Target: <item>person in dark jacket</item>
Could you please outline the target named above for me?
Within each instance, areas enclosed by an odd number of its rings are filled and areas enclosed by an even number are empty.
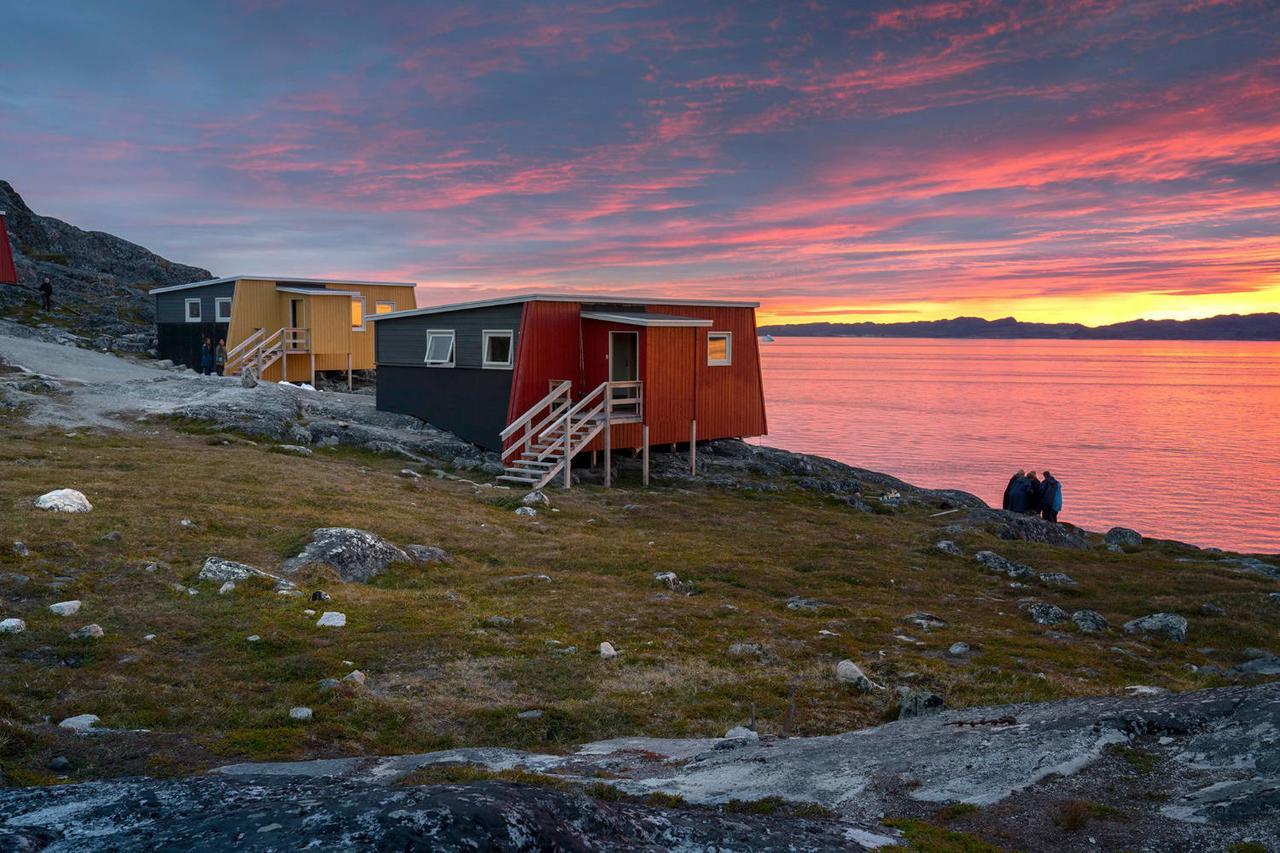
[[[1030,496],[1030,483],[1027,477],[1023,475],[1017,477],[1010,483],[1008,497],[1008,510],[1017,513],[1024,513],[1028,511]]]
[[[220,339],[216,348],[214,360],[216,373],[220,376],[224,375],[225,366],[227,359],[227,352],[224,339]]]
[[[210,338],[206,337],[204,339],[201,351],[201,373],[207,376],[213,374],[214,354],[214,350],[212,342]]]
[[[1018,470],[1010,479],[1003,494],[1002,505],[1002,509],[1006,510],[1010,510],[1010,494],[1016,482],[1025,477],[1025,470]]]
[[[1025,512],[1034,515],[1039,515],[1042,507],[1042,497],[1043,487],[1034,470],[1030,470],[1027,474],[1028,490],[1028,495],[1027,506]]]
[[[52,311],[52,300],[53,288],[50,278],[46,276],[43,279],[39,289],[41,297],[42,310],[47,312]]]
[[[1058,515],[1062,505],[1062,488],[1060,482],[1048,471],[1044,471],[1044,477],[1041,496],[1042,514],[1044,520],[1056,523],[1058,519]]]

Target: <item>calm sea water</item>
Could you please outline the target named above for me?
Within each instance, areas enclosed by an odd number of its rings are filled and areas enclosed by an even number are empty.
[[[825,456],[894,475],[920,486],[963,488],[997,507],[1009,476],[1018,468],[1050,469],[1065,486],[1062,519],[1096,530],[1124,524],[1149,535],[1249,552],[1280,552],[1280,343],[1229,342],[1035,341],[781,338],[761,346],[771,445]]]

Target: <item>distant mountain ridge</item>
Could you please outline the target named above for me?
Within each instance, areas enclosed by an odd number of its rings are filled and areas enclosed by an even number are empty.
[[[148,295],[149,288],[198,281],[215,277],[207,270],[172,262],[134,243],[104,232],[86,231],[55,218],[35,214],[9,183],[0,179],[0,211],[4,212],[17,270],[19,286],[0,285],[0,315],[24,323],[47,322],[66,327],[96,340],[153,333],[154,298]],[[54,313],[49,315],[34,311],[38,303],[36,289],[46,275],[54,286]]]
[[[889,323],[864,322],[850,323],[819,322],[760,326],[759,333],[777,336],[1023,339],[1144,340],[1223,340],[1280,341],[1280,313],[1258,313],[1246,315],[1231,314],[1192,320],[1137,320],[1093,327],[1075,323],[1048,323],[1022,322],[1011,317],[993,320],[971,317],[960,317],[944,320]]]

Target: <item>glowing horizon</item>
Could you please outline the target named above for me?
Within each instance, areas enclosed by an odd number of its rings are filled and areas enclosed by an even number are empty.
[[[226,274],[255,270],[282,275],[419,281],[424,305],[536,290],[755,299],[764,323],[925,320],[964,316],[1097,325],[1141,318],[1179,319],[1280,310],[1280,6],[1255,0],[1054,0],[1032,4],[976,0],[787,6],[637,0],[486,4],[377,2],[352,15],[340,3],[249,0],[221,7],[132,2],[10,5],[3,21],[22,34],[0,57],[0,172],[39,212],[126,237],[172,259]]]

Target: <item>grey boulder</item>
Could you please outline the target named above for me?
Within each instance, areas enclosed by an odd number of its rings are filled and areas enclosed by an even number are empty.
[[[1053,604],[1042,602],[1036,602],[1026,607],[1029,617],[1038,624],[1047,625],[1055,625],[1067,621],[1069,617],[1063,609]]]
[[[1030,567],[1009,560],[991,551],[986,550],[975,553],[975,560],[992,571],[1004,574],[1011,578],[1020,579],[1028,579],[1034,577],[1035,573]]]
[[[1126,634],[1135,635],[1148,635],[1159,636],[1174,642],[1184,642],[1187,636],[1188,624],[1187,620],[1179,615],[1167,613],[1156,613],[1126,622],[1123,627]]]
[[[353,528],[321,528],[314,531],[310,541],[301,553],[283,562],[281,571],[292,574],[308,564],[324,565],[334,569],[345,582],[366,582],[385,571],[394,562],[411,562],[411,558],[405,551],[373,533]]]
[[[1085,609],[1075,610],[1071,615],[1071,620],[1079,630],[1085,633],[1103,633],[1108,629],[1109,623],[1103,615],[1095,610]]]
[[[1107,546],[1119,549],[1138,547],[1142,545],[1143,539],[1141,534],[1131,529],[1117,526],[1110,529],[1104,536],[1104,541]]]

